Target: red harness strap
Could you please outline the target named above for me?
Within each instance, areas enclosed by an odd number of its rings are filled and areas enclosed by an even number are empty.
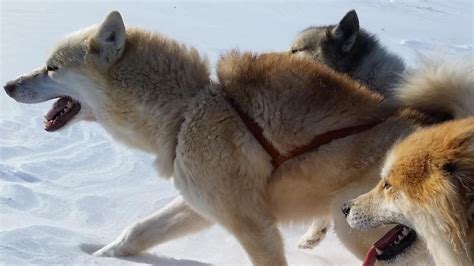
[[[281,154],[263,134],[263,128],[254,120],[250,117],[232,100],[227,100],[235,110],[250,132],[265,150],[272,158],[272,164],[275,170],[286,161],[303,154],[314,150],[337,139],[339,139],[365,131],[372,128],[382,121],[379,121],[368,124],[349,127],[330,131],[316,136],[307,144],[294,148],[285,154]]]

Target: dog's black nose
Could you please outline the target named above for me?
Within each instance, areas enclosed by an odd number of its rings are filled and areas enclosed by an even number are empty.
[[[351,209],[351,207],[352,203],[350,202],[346,202],[348,203],[344,203],[341,208],[342,212],[345,216],[346,217],[347,217]]]
[[[9,96],[12,96],[16,88],[16,87],[15,83],[11,82],[7,83],[4,87],[4,89]]]

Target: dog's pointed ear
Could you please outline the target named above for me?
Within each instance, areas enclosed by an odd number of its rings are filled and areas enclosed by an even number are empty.
[[[94,39],[95,49],[99,55],[101,59],[106,61],[108,63],[112,63],[120,58],[125,48],[126,39],[126,35],[125,26],[122,17],[118,11],[113,11],[109,13],[103,22],[99,27],[96,35]]]
[[[357,14],[355,10],[350,10],[341,20],[336,27],[332,30],[331,35],[334,39],[338,41],[342,46],[341,48],[345,53],[351,50],[356,40],[359,33],[359,20]]]

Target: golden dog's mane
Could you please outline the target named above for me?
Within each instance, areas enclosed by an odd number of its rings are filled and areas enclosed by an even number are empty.
[[[424,129],[407,137],[404,141],[395,147],[394,151],[398,158],[397,162],[391,170],[389,181],[392,185],[404,193],[415,206],[421,209],[436,222],[441,234],[445,235],[450,242],[456,254],[468,254],[468,260],[472,262],[472,248],[474,226],[469,209],[473,202],[474,192],[474,117],[465,119],[446,123],[432,128]]]

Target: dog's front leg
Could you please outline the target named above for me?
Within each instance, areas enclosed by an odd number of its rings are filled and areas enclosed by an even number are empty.
[[[127,227],[117,239],[94,253],[95,256],[124,256],[133,255],[159,244],[182,236],[202,230],[211,226],[213,223],[195,212],[187,205],[180,196],[179,196],[160,211],[133,224]]]
[[[219,222],[232,232],[247,253],[253,265],[264,266],[285,266],[287,263],[284,253],[283,243],[280,232],[275,223],[273,218],[269,215],[265,215],[265,209],[256,207],[253,209],[247,209],[253,213],[248,213],[240,211],[226,214],[227,218],[221,217]]]

